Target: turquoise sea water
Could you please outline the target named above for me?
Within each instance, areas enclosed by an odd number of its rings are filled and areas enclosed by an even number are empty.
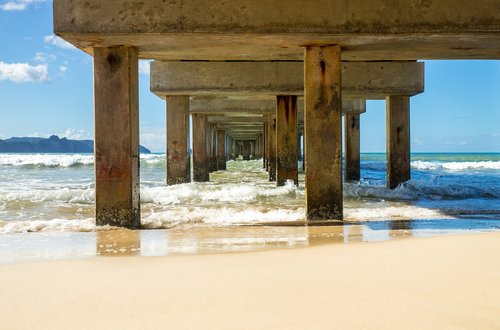
[[[447,219],[451,220],[478,219],[496,224],[500,219],[500,153],[462,154],[412,153],[412,180],[394,190],[385,189],[385,154],[370,154],[361,156],[361,182],[344,184],[345,220],[362,222],[417,219]],[[193,183],[169,187],[165,186],[165,155],[161,154],[141,155],[141,187],[142,221],[145,228],[177,228],[185,226],[226,226],[285,222],[304,220],[304,177],[301,173],[299,188],[289,184],[284,187],[278,187],[267,181],[267,174],[262,168],[262,160],[228,162],[228,171],[212,173],[210,183]],[[93,155],[85,154],[0,154],[0,235],[28,232],[55,231],[87,231],[104,230],[94,226],[94,211]]]

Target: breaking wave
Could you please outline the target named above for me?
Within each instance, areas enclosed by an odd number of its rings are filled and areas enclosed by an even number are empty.
[[[411,164],[412,168],[419,170],[429,170],[433,171],[438,170],[456,171],[475,170],[500,170],[500,161],[488,161],[466,162],[439,162],[417,161],[412,161]]]

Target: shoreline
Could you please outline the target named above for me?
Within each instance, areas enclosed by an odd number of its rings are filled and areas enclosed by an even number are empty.
[[[3,327],[10,329],[33,327],[42,329],[93,328],[147,329],[156,328],[189,329],[241,329],[274,328],[284,329],[379,328],[441,329],[452,328],[494,328],[500,326],[500,286],[497,281],[500,267],[500,232],[415,239],[401,239],[372,243],[321,245],[300,249],[281,249],[256,252],[143,258],[133,257],[45,261],[18,264],[0,265],[0,280],[3,284],[0,300]]]

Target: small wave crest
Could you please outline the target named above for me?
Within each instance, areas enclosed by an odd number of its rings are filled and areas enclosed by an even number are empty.
[[[500,161],[488,161],[466,162],[439,162],[417,161],[412,161],[411,164],[412,168],[419,170],[428,171],[442,170],[455,171],[478,170],[500,170]]]
[[[63,168],[83,166],[94,166],[94,155],[90,154],[0,154],[0,165],[7,166],[34,168],[44,168],[42,167],[53,168],[59,167]],[[141,165],[146,166],[160,166],[165,164],[165,154],[141,154]]]

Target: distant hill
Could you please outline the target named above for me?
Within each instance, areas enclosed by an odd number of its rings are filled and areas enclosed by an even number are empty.
[[[60,139],[58,136],[54,135],[49,138],[23,137],[14,137],[9,139],[3,140],[0,139],[0,153],[94,153],[94,140],[71,140],[64,138]],[[140,153],[151,153],[150,150],[140,145]]]

